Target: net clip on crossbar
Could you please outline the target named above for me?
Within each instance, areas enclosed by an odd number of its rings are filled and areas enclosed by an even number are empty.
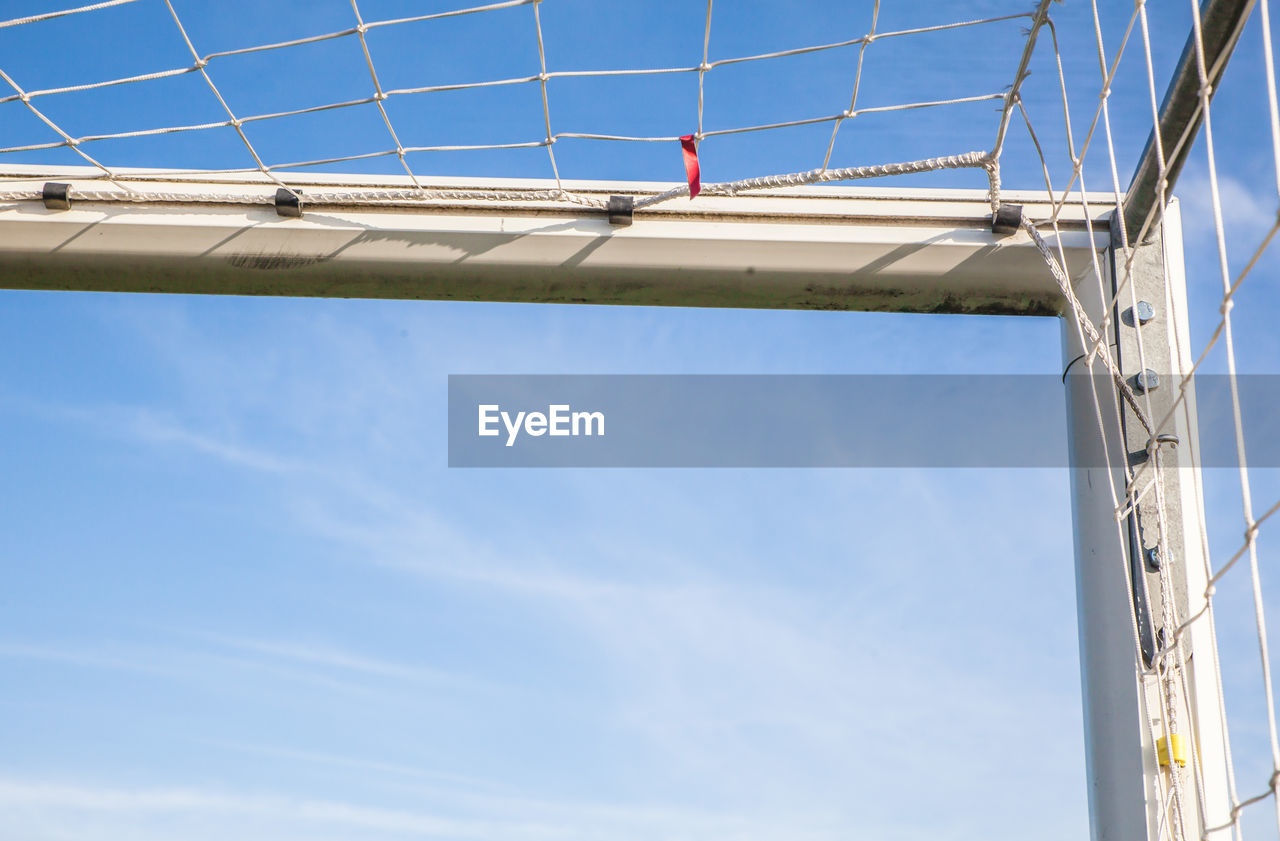
[[[42,189],[42,200],[46,209],[53,210],[67,210],[71,209],[70,185],[66,183],[54,182],[46,182]]]
[[[279,216],[289,218],[300,218],[302,214],[302,198],[301,191],[292,191],[282,187],[277,189],[274,200],[275,210]]]
[[[610,195],[607,204],[607,215],[609,224],[615,226],[629,226],[633,223],[634,209],[634,196]]]
[[[1001,203],[993,215],[991,227],[993,234],[1008,235],[1017,233],[1021,228],[1023,213],[1023,205]]]

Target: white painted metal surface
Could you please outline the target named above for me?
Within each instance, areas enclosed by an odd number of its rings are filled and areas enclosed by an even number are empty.
[[[357,207],[308,203],[301,219],[281,218],[270,205],[74,201],[71,210],[47,210],[37,199],[0,203],[0,285],[11,288],[414,298],[703,306],[1055,314],[1061,306],[1059,293],[1025,234],[994,236],[985,193],[790,188],[753,196],[679,199],[637,212],[632,226],[612,227],[602,211],[558,201],[499,203],[477,200],[436,201],[407,207]],[[121,183],[142,193],[233,194],[268,201],[275,186],[242,176],[202,176],[203,181],[157,181],[137,172]],[[0,184],[0,191],[35,190],[48,179],[69,182],[73,193],[114,188],[86,172],[34,171]],[[1064,247],[1074,272],[1084,269],[1091,249],[1106,245],[1084,231],[1079,206],[1064,209]],[[305,192],[406,187],[392,179],[290,176]],[[573,184],[575,190],[639,195],[661,191],[669,184]],[[1050,207],[1027,196],[1027,212],[1034,218],[1048,216]],[[501,182],[501,188],[548,189],[551,182]],[[499,189],[498,182],[450,183],[456,189]]]
[[[1077,612],[1085,742],[1087,790],[1093,841],[1132,841],[1154,838],[1155,799],[1149,787],[1155,759],[1147,728],[1135,653],[1129,585],[1124,572],[1129,546],[1116,522],[1112,488],[1123,488],[1125,478],[1120,464],[1102,456],[1104,439],[1117,459],[1123,438],[1118,421],[1115,391],[1077,360],[1086,350],[1071,319],[1063,319],[1063,361],[1072,367],[1065,378],[1066,386],[1076,561]],[[1077,295],[1093,323],[1099,323],[1107,305],[1096,279],[1090,275],[1077,285]]]
[[[1194,623],[1188,628],[1190,657],[1187,666],[1189,715],[1195,724],[1195,761],[1199,764],[1203,791],[1200,836],[1208,841],[1226,841],[1231,838],[1231,801],[1226,772],[1228,764],[1223,698],[1217,680],[1219,651],[1210,615]],[[1186,596],[1185,615],[1194,617],[1207,607],[1205,593],[1209,583],[1204,501],[1199,458],[1199,438],[1195,391],[1192,387],[1175,417],[1176,432],[1187,445],[1186,461],[1178,470],[1179,510],[1181,514],[1177,526],[1182,530],[1185,564],[1181,569]],[[1172,315],[1164,335],[1174,361],[1172,373],[1178,380],[1192,370],[1195,359],[1191,347],[1181,216],[1176,199],[1164,217],[1162,228],[1167,284],[1164,305]]]
[[[1116,391],[1104,377],[1090,376],[1079,356],[1086,351],[1071,319],[1063,319],[1063,360],[1071,369],[1066,377],[1075,533],[1078,617],[1090,817],[1093,841],[1157,840],[1161,835],[1161,796],[1155,781],[1170,772],[1157,766],[1155,741],[1165,724],[1155,676],[1143,676],[1138,663],[1132,597],[1126,569],[1130,553],[1127,519],[1117,523],[1116,506],[1125,502],[1123,463],[1128,454],[1145,446],[1145,433],[1125,435],[1118,422]],[[1230,836],[1229,823],[1230,801],[1228,796],[1220,696],[1215,679],[1217,649],[1211,624],[1202,620],[1192,625],[1184,642],[1187,697],[1178,698],[1179,731],[1188,744],[1188,767],[1175,769],[1183,778],[1187,837],[1218,839]],[[1170,431],[1178,436],[1180,467],[1166,471],[1168,557],[1179,614],[1184,619],[1203,608],[1206,577],[1203,498],[1196,453],[1198,433],[1193,391],[1188,401],[1176,410]],[[1177,383],[1192,365],[1179,213],[1175,202],[1165,217],[1163,240],[1166,273],[1133,281],[1165,294],[1152,296],[1157,318],[1142,328],[1148,362],[1169,382]],[[1092,273],[1076,285],[1076,293],[1093,324],[1101,324],[1114,294],[1110,276],[1100,285]],[[1130,376],[1139,369],[1129,334],[1116,342],[1123,373]],[[1131,294],[1122,292],[1110,329],[1114,341],[1116,316],[1130,305]],[[1203,799],[1197,799],[1190,775],[1199,774]],[[1158,593],[1151,594],[1159,626]],[[1104,430],[1109,453],[1102,455]]]

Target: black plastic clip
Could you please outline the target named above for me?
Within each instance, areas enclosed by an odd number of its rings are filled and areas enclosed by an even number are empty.
[[[634,196],[611,195],[608,200],[607,209],[609,224],[616,226],[628,226],[632,224],[634,212]]]
[[[1129,572],[1131,596],[1140,651],[1144,665],[1149,668],[1153,664],[1157,650],[1157,632],[1153,620],[1150,595],[1147,586],[1144,570],[1150,567],[1151,559],[1142,548],[1140,516],[1136,504],[1130,514],[1128,524],[1129,546]]]
[[[1023,210],[1022,205],[1006,204],[1001,204],[993,215],[992,222],[992,233],[1007,235],[1016,233],[1021,229]]]
[[[283,188],[278,188],[275,197],[274,203],[277,214],[282,217],[300,218],[302,214],[302,196],[301,191],[293,191]]]
[[[43,185],[42,198],[45,208],[51,210],[67,210],[71,208],[70,185],[65,183],[47,182]]]

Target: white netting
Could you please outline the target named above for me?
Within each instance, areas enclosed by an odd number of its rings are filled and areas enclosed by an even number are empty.
[[[392,160],[411,187],[306,189],[312,203],[403,205],[440,200],[565,201],[602,207],[602,195],[575,190],[567,181],[608,174],[567,164],[561,151],[572,143],[601,142],[621,149],[656,144],[675,162],[679,138],[791,137],[790,130],[821,127],[826,138],[804,148],[812,165],[753,171],[703,186],[707,194],[961,169],[978,171],[995,207],[1009,175],[1009,146],[1025,137],[1027,159],[1058,208],[1083,200],[1087,225],[1110,208],[1123,218],[1126,173],[1153,127],[1160,168],[1157,207],[1169,200],[1164,165],[1179,149],[1164,149],[1157,121],[1171,58],[1190,28],[1204,130],[1178,139],[1177,148],[1198,143],[1180,187],[1188,216],[1207,224],[1220,290],[1211,299],[1193,288],[1193,328],[1206,335],[1176,387],[1179,398],[1160,412],[1123,377],[1112,348],[1114,324],[1089,319],[1062,267],[1067,261],[1041,235],[1058,229],[1058,215],[1024,222],[1071,306],[1069,316],[1091,367],[1116,385],[1123,402],[1152,441],[1170,428],[1197,374],[1216,357],[1229,385],[1229,409],[1236,453],[1240,542],[1225,550],[1204,538],[1205,608],[1181,615],[1169,564],[1160,566],[1157,624],[1167,632],[1144,676],[1153,701],[1153,739],[1184,738],[1188,763],[1156,765],[1152,783],[1162,805],[1159,834],[1181,841],[1227,829],[1240,836],[1250,806],[1270,798],[1280,827],[1280,756],[1267,637],[1259,540],[1262,525],[1280,510],[1280,501],[1257,515],[1247,449],[1232,312],[1247,279],[1269,266],[1267,250],[1280,226],[1280,214],[1269,215],[1262,226],[1232,224],[1224,193],[1255,177],[1258,161],[1241,162],[1241,176],[1227,182],[1216,151],[1210,98],[1219,69],[1206,59],[1200,9],[1195,0],[1160,7],[1161,22],[1142,0],[1117,12],[1096,0],[1054,6],[1049,0],[988,16],[885,29],[880,2],[872,2],[861,30],[832,25],[830,41],[765,52],[718,55],[713,50],[716,16],[711,2],[698,6],[700,51],[682,64],[662,65],[640,60],[589,69],[559,62],[562,45],[548,38],[543,15],[557,0],[520,0],[406,16],[372,16],[372,2],[350,2],[348,26],[293,38],[206,51],[185,23],[192,14],[170,0],[115,0],[1,20],[0,30],[31,31],[72,17],[109,25],[107,15],[129,5],[169,17],[169,32],[185,60],[127,75],[43,86],[0,58],[0,78],[13,89],[0,103],[33,117],[31,134],[0,133],[0,201],[31,201],[40,197],[40,180],[26,173],[4,177],[6,162],[25,163],[68,154],[95,168],[103,185],[78,197],[93,201],[271,203],[273,195],[140,189],[147,179],[179,182],[204,176],[185,169],[256,175],[268,187],[298,188],[290,173],[310,168],[378,166]],[[518,12],[528,15],[523,24],[536,61],[522,74],[442,81],[425,71],[417,84],[391,84],[387,67],[401,68],[403,55],[381,53],[374,35],[435,22]],[[1196,628],[1235,618],[1214,615],[1215,595],[1233,579],[1241,575],[1255,633],[1259,733],[1234,759],[1224,726],[1243,672],[1236,659],[1197,652],[1197,664],[1215,683],[1223,732],[1197,733],[1189,715],[1185,642]],[[732,69],[837,52],[851,56],[840,106],[786,119],[732,123],[708,120],[709,82]],[[223,66],[240,57],[301,51],[330,41],[352,45],[365,72],[367,95],[270,110],[249,109],[224,82]],[[973,89],[947,96],[866,105],[868,60],[889,41],[929,48],[931,36],[980,33],[975,42],[1018,31],[1015,49],[1004,39],[999,67],[986,75],[972,71],[984,54],[976,50],[958,60],[955,72]],[[672,104],[674,132],[642,135],[561,129],[556,86],[576,80],[613,81],[654,77],[688,78],[697,95]],[[71,96],[159,84],[182,77],[197,78],[220,113],[204,121],[146,124],[123,130],[98,130],[89,119],[62,120],[47,105]],[[423,126],[395,111],[396,104],[429,95],[473,95],[518,88],[534,92],[537,119],[512,122],[518,137],[500,142],[418,142]],[[991,108],[978,123],[985,143],[953,149],[957,137],[940,130],[934,154],[898,159],[869,159],[841,145],[842,133],[872,117],[927,111],[963,113],[966,126],[974,122],[968,107],[985,103]],[[1280,203],[1280,120],[1268,2],[1258,0],[1239,50],[1248,57],[1229,81],[1248,93],[1230,100],[1227,123],[1263,119],[1277,193],[1266,213]],[[265,153],[257,131],[302,117],[372,108],[381,126],[380,143],[353,151],[301,159]],[[555,188],[443,189],[423,179],[451,173],[435,167],[433,154],[534,150],[543,155]],[[1148,504],[1163,546],[1171,529],[1159,445],[1152,444],[1146,464],[1131,467],[1123,441],[1108,450],[1124,482],[1112,489],[1118,540],[1133,510]],[[206,167],[197,153],[120,184],[119,170],[140,164],[126,152],[131,142],[232,131],[240,163]],[[1099,290],[1110,312],[1136,308],[1138,300],[1130,275],[1144,231],[1122,230],[1116,288]],[[1225,777],[1231,800],[1225,822],[1198,829],[1186,816],[1211,814],[1212,780]],[[1033,103],[1024,88],[1034,69],[1053,96]],[[1208,767],[1201,754],[1208,741],[1225,745],[1223,767]],[[638,208],[689,194],[687,186],[642,196]],[[1089,206],[1089,188],[1102,184],[1112,197],[1111,207]],[[1140,365],[1147,367],[1141,331],[1136,332]],[[936,84],[940,84],[950,66],[930,69]],[[673,180],[667,169],[652,174],[653,180]],[[1110,421],[1099,407],[1097,421],[1104,430]],[[1141,643],[1135,630],[1135,657],[1142,661]],[[1095,255],[1099,283],[1107,273]],[[1059,27],[1059,7],[1072,25]],[[1219,313],[1205,324],[1196,313]]]
[[[402,203],[437,198],[439,193],[417,181],[423,172],[410,164],[411,155],[544,148],[558,199],[602,206],[604,200],[565,189],[555,147],[565,141],[603,141],[618,144],[674,144],[681,135],[632,135],[556,130],[548,89],[559,80],[665,76],[696,76],[697,112],[685,115],[688,131],[699,145],[706,139],[811,126],[830,126],[829,139],[810,156],[822,165],[800,172],[757,172],[751,177],[703,187],[707,194],[731,194],[746,190],[908,174],[952,168],[973,168],[986,172],[993,194],[998,191],[998,157],[1037,34],[1047,17],[1048,0],[1044,0],[1032,11],[891,30],[877,30],[879,3],[875,4],[867,32],[832,42],[764,53],[711,59],[712,3],[706,3],[701,57],[690,65],[583,70],[549,66],[540,8],[546,0],[517,0],[405,17],[366,20],[359,3],[351,0],[351,27],[304,37],[202,53],[188,33],[183,16],[170,0],[119,0],[0,21],[0,30],[27,27],[70,17],[101,15],[103,11],[134,3],[163,8],[190,61],[186,64],[115,78],[36,88],[0,66],[0,78],[14,90],[0,104],[19,104],[57,139],[41,142],[0,140],[0,163],[41,152],[69,151],[113,182],[120,167],[95,151],[104,143],[229,129],[235,132],[249,167],[212,168],[198,158],[174,169],[257,174],[285,188],[291,187],[282,172],[339,164],[351,169],[364,162],[393,158],[417,189],[412,191],[333,191],[308,197],[309,202]],[[464,16],[492,14],[518,7],[529,7],[528,28],[537,48],[537,67],[526,76],[388,88],[381,81],[369,33]],[[1009,77],[991,76],[988,90],[961,96],[867,106],[859,105],[864,53],[873,42],[919,39],[925,35],[1020,24],[1027,28],[1026,51]],[[709,127],[705,125],[706,80],[719,69],[828,52],[856,50],[857,62],[847,106],[827,113],[756,124]],[[261,113],[247,113],[232,105],[235,97],[218,85],[219,64],[234,57],[291,50],[338,40],[357,42],[369,80],[368,96]],[[989,149],[903,161],[865,162],[852,166],[831,166],[841,129],[847,122],[874,115],[984,103],[996,103],[1001,115],[992,127]],[[404,142],[387,108],[389,102],[427,94],[476,92],[513,86],[535,86],[540,94],[542,125],[522,127],[529,139],[506,143],[418,144]],[[68,95],[121,87],[146,85],[190,74],[198,74],[221,113],[218,118],[197,123],[139,127],[126,131],[85,131],[51,117],[41,104]],[[303,160],[273,160],[259,150],[251,135],[258,125],[327,112],[353,110],[366,105],[376,108],[389,145],[356,153]],[[466,194],[473,199],[546,198],[546,191],[477,192]],[[686,186],[640,200],[638,207],[689,194]],[[95,200],[130,200],[128,188],[93,193]],[[16,200],[32,196],[31,190],[9,189],[0,198]],[[170,192],[163,200],[220,200],[216,195],[199,199]],[[572,177],[591,178],[598,172],[574,172]],[[228,200],[243,203],[242,195]]]
[[[1125,482],[1112,489],[1118,540],[1130,515],[1146,502],[1156,518],[1160,547],[1168,544],[1170,502],[1163,498],[1162,458],[1157,436],[1173,430],[1176,412],[1183,410],[1193,387],[1193,376],[1218,349],[1229,387],[1229,408],[1239,482],[1239,514],[1243,524],[1243,541],[1226,553],[1212,551],[1207,539],[1187,553],[1205,557],[1203,606],[1186,615],[1180,610],[1167,564],[1160,567],[1157,623],[1164,629],[1150,667],[1144,670],[1146,688],[1155,694],[1153,740],[1183,738],[1189,754],[1184,768],[1173,762],[1157,767],[1154,783],[1161,804],[1158,831],[1163,838],[1241,837],[1246,807],[1270,799],[1280,827],[1280,803],[1275,799],[1280,763],[1258,546],[1259,526],[1280,508],[1279,502],[1259,518],[1255,515],[1231,311],[1243,283],[1258,266],[1280,223],[1273,219],[1243,244],[1248,250],[1239,255],[1231,252],[1210,102],[1224,61],[1206,58],[1206,40],[1200,6],[1189,3],[1195,93],[1203,120],[1203,176],[1182,196],[1193,214],[1207,207],[1221,289],[1217,302],[1218,319],[1208,327],[1209,336],[1179,376],[1173,404],[1154,411],[1149,393],[1139,398],[1118,375],[1109,315],[1100,323],[1091,322],[1061,270],[1061,256],[1052,253],[1030,221],[1025,223],[1063,289],[1090,365],[1119,383],[1122,395],[1150,439],[1146,463],[1133,468],[1120,441],[1109,462],[1123,470]],[[1093,0],[1097,58],[1101,73],[1100,96],[1083,142],[1077,145],[1067,110],[1065,134],[1071,169],[1067,188],[1057,193],[1060,204],[1068,201],[1067,189],[1087,189],[1084,161],[1090,144],[1105,143],[1098,155],[1109,170],[1119,237],[1115,291],[1100,289],[1108,313],[1135,312],[1139,302],[1132,273],[1139,252],[1132,245],[1147,238],[1159,216],[1144,220],[1140,231],[1126,230],[1119,160],[1124,160],[1112,124],[1113,88],[1125,54],[1137,52],[1145,89],[1157,170],[1154,204],[1163,212],[1169,201],[1170,162],[1196,140],[1194,123],[1179,136],[1173,148],[1166,148],[1160,125],[1161,90],[1167,82],[1154,73],[1152,25],[1147,5],[1138,0],[1116,46],[1107,45],[1098,3]],[[1215,598],[1229,572],[1247,556],[1247,587],[1256,636],[1256,670],[1268,755],[1265,775],[1238,779],[1226,725],[1230,705],[1240,691],[1238,658],[1199,653],[1196,667],[1209,671],[1217,696],[1200,702],[1219,706],[1209,720],[1221,720],[1220,732],[1197,732],[1195,718],[1188,716],[1187,644],[1195,626],[1215,626]],[[1240,80],[1264,105],[1271,138],[1270,166],[1280,179],[1280,132],[1268,3],[1263,0],[1242,10],[1257,17],[1252,33],[1258,41],[1240,49],[1259,56],[1252,78]],[[1225,779],[1229,809],[1214,809],[1215,784]],[[1256,112],[1227,112],[1233,129],[1258,118]],[[1217,766],[1204,755],[1209,744],[1221,745],[1224,761]],[[1139,366],[1146,369],[1149,349],[1137,329]],[[1044,150],[1036,143],[1044,168],[1046,190],[1054,194]],[[1070,80],[1060,75],[1065,103]],[[1142,661],[1141,644],[1135,633],[1135,656]],[[1224,679],[1224,662],[1238,672]],[[1164,286],[1170,287],[1169,266],[1164,264]],[[1193,825],[1188,818],[1196,814],[1208,817]],[[1188,224],[1203,225],[1207,220],[1192,216]],[[1253,232],[1238,224],[1232,234]],[[1257,755],[1258,742],[1251,742],[1248,751]],[[1233,277],[1230,264],[1243,264]],[[1099,428],[1107,427],[1099,409]]]

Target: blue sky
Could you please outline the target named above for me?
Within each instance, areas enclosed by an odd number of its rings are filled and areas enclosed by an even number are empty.
[[[446,376],[459,373],[1059,373],[1059,323],[1048,319],[0,292],[0,550],[0,839],[618,839],[1024,838],[1079,838],[1086,832],[1068,478],[1065,470],[451,470],[446,467]],[[183,66],[190,61],[160,0],[0,31],[0,67],[29,90]],[[693,65],[700,59],[704,6],[692,2],[546,0],[541,9],[551,69]],[[375,62],[387,88],[536,73],[531,9],[524,7],[370,34]],[[1000,91],[1013,76],[1021,38],[1018,22],[871,45],[861,101],[871,105]],[[1255,22],[1215,103],[1234,269],[1267,230],[1276,208]],[[831,114],[847,106],[855,50],[713,70],[707,81],[707,128]],[[212,74],[242,115],[368,95],[369,79],[353,38],[210,64]],[[630,80],[555,80],[548,92],[554,130],[686,134],[697,124],[695,75]],[[536,85],[477,94],[434,94],[388,101],[405,144],[536,141],[544,130]],[[873,163],[988,148],[999,116],[991,103],[860,118],[842,128],[832,165]],[[723,1],[715,9],[711,59],[840,40],[866,32],[871,4]],[[193,74],[157,83],[39,99],[40,108],[76,135],[221,119],[207,87]],[[201,54],[352,26],[347,2],[175,4]],[[251,127],[250,138],[271,163],[387,148],[385,128],[366,107]],[[1244,595],[1232,578],[1220,615],[1243,790],[1267,777]],[[831,129],[822,126],[711,139],[701,149],[707,182],[817,166]],[[1182,180],[1195,347],[1208,339],[1219,297],[1201,146]],[[248,162],[233,132],[221,129],[86,146],[112,165],[238,167]],[[554,149],[564,177],[679,180],[678,145],[561,141]],[[1275,261],[1267,257],[1234,312],[1243,369],[1277,374]],[[1077,128],[1091,116],[1098,83],[1087,5],[1055,6]],[[545,149],[410,156],[420,174],[550,176]],[[1133,169],[1150,120],[1137,52],[1116,85],[1113,125],[1122,180]],[[1039,51],[1026,102],[1061,179],[1064,166],[1051,51]],[[1223,469],[1206,473],[1211,545],[1230,555],[1242,530],[1237,479]],[[1187,9],[1161,10],[1152,17],[1157,78],[1165,78],[1190,24]],[[953,3],[885,4],[880,31],[958,19]],[[1027,136],[1015,125],[1004,161],[1006,185],[1034,190],[1042,182]],[[49,139],[18,101],[0,104],[0,148]],[[458,3],[359,2],[366,21],[456,7]],[[948,172],[896,184],[984,187],[980,172]],[[77,163],[67,150],[0,155],[5,163]],[[966,3],[965,18],[1025,11],[1021,1]],[[394,157],[328,166],[327,170],[396,173]],[[1254,474],[1262,510],[1280,494],[1275,470]],[[1089,187],[1109,187],[1104,148],[1093,147]],[[26,0],[6,5],[3,18],[60,7]],[[1103,19],[1112,47],[1126,20]]]

